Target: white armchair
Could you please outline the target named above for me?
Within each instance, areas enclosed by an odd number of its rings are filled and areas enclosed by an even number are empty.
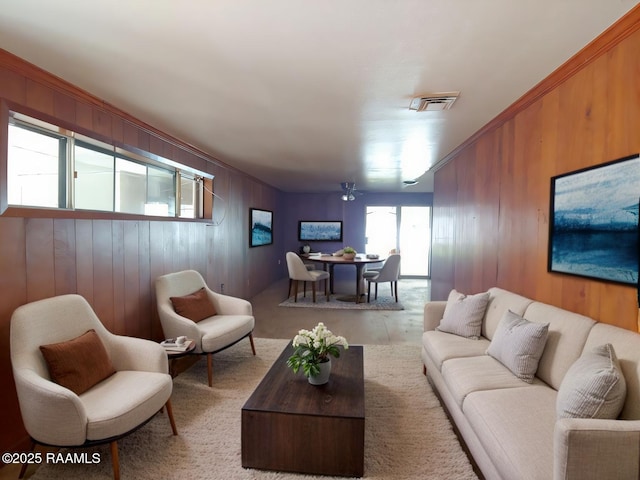
[[[196,342],[194,353],[207,355],[208,383],[212,387],[213,371],[213,354],[226,349],[248,336],[254,356],[256,352],[252,332],[255,325],[251,303],[246,300],[217,293],[208,288],[200,273],[194,270],[188,270],[160,276],[156,280],[156,295],[158,312],[164,334],[168,338],[180,336],[185,336]],[[171,297],[181,297],[192,294],[203,288],[214,309],[216,314],[197,322],[176,313]]]
[[[32,440],[32,450],[39,444],[60,447],[79,447],[110,442],[114,477],[119,479],[118,440],[142,426],[165,406],[167,411],[173,434],[177,435],[170,402],[173,383],[168,371],[167,355],[160,345],[150,340],[114,335],[107,330],[83,297],[71,294],[45,299],[24,305],[15,310],[11,319],[10,344],[11,361],[20,409],[25,427]],[[105,350],[115,373],[79,394],[51,380],[50,368],[40,348],[44,345],[61,344],[81,336],[90,330],[94,330]],[[20,477],[24,476],[27,464],[23,464]]]

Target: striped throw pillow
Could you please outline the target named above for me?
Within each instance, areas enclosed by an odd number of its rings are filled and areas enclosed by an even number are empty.
[[[528,383],[532,383],[547,340],[549,323],[544,324],[530,321],[508,310],[499,322],[493,338],[487,350],[488,354],[500,362],[519,378]]]
[[[583,418],[616,419],[623,408],[626,397],[626,383],[613,347],[610,343],[593,348],[592,351],[585,353],[570,367],[562,381],[557,395],[556,408],[558,418]]]

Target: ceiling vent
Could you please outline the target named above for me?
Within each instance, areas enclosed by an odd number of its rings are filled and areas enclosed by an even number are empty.
[[[420,97],[413,98],[410,105],[410,110],[419,111],[441,111],[450,109],[461,92],[447,92],[445,93],[430,94]]]

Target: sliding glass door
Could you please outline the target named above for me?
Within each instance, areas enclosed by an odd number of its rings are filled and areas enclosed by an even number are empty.
[[[430,277],[431,221],[431,207],[417,206],[368,206],[366,210],[366,252],[387,256],[388,252],[394,249],[399,251],[402,255],[401,268],[401,277]]]

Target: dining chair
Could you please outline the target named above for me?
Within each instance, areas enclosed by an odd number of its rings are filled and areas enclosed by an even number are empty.
[[[323,270],[308,270],[301,258],[294,252],[287,252],[286,256],[286,260],[290,279],[293,283],[294,289],[294,302],[297,302],[298,292],[298,286],[300,281],[305,282],[311,282],[312,288],[313,302],[316,303],[316,283],[321,280],[325,280],[325,292],[326,300],[330,301],[329,290],[329,282],[330,274]],[[289,298],[291,295],[291,287],[288,293]]]
[[[382,269],[382,265],[371,266],[367,265],[365,272],[378,272]],[[388,256],[394,254],[400,253],[398,249],[394,248],[390,250],[389,251],[387,255]]]
[[[177,435],[170,399],[173,383],[168,371],[168,359],[163,347],[150,340],[112,334],[103,325],[87,301],[80,295],[68,294],[32,302],[18,307],[11,316],[10,333],[10,357],[20,410],[25,428],[31,438],[31,452],[35,450],[37,444],[56,447],[83,447],[108,443],[111,447],[113,475],[116,480],[120,478],[118,454],[118,441],[142,426],[165,407],[173,435]],[[28,464],[24,462],[18,478],[23,478]]]
[[[200,273],[194,270],[187,270],[159,276],[155,283],[157,308],[164,335],[168,338],[184,336],[196,342],[195,354],[207,355],[208,386],[212,388],[213,374],[213,354],[221,351],[248,337],[254,357],[256,353],[252,332],[255,324],[251,303],[243,299],[217,293],[208,287]]]
[[[378,284],[381,283],[390,282],[391,290],[391,295],[395,297],[395,301],[398,302],[398,294],[397,285],[400,269],[400,263],[401,255],[396,253],[397,254],[390,254],[379,271],[366,271],[362,274],[367,283],[367,301],[370,302],[371,284],[375,282],[375,300],[378,296]]]
[[[307,270],[314,270],[316,269],[315,264],[303,261],[304,265]],[[289,282],[289,286],[288,290],[289,294],[287,295],[290,295],[291,290],[293,283],[293,281],[290,277]],[[303,284],[303,296],[307,297],[306,296],[306,281],[304,281]]]

